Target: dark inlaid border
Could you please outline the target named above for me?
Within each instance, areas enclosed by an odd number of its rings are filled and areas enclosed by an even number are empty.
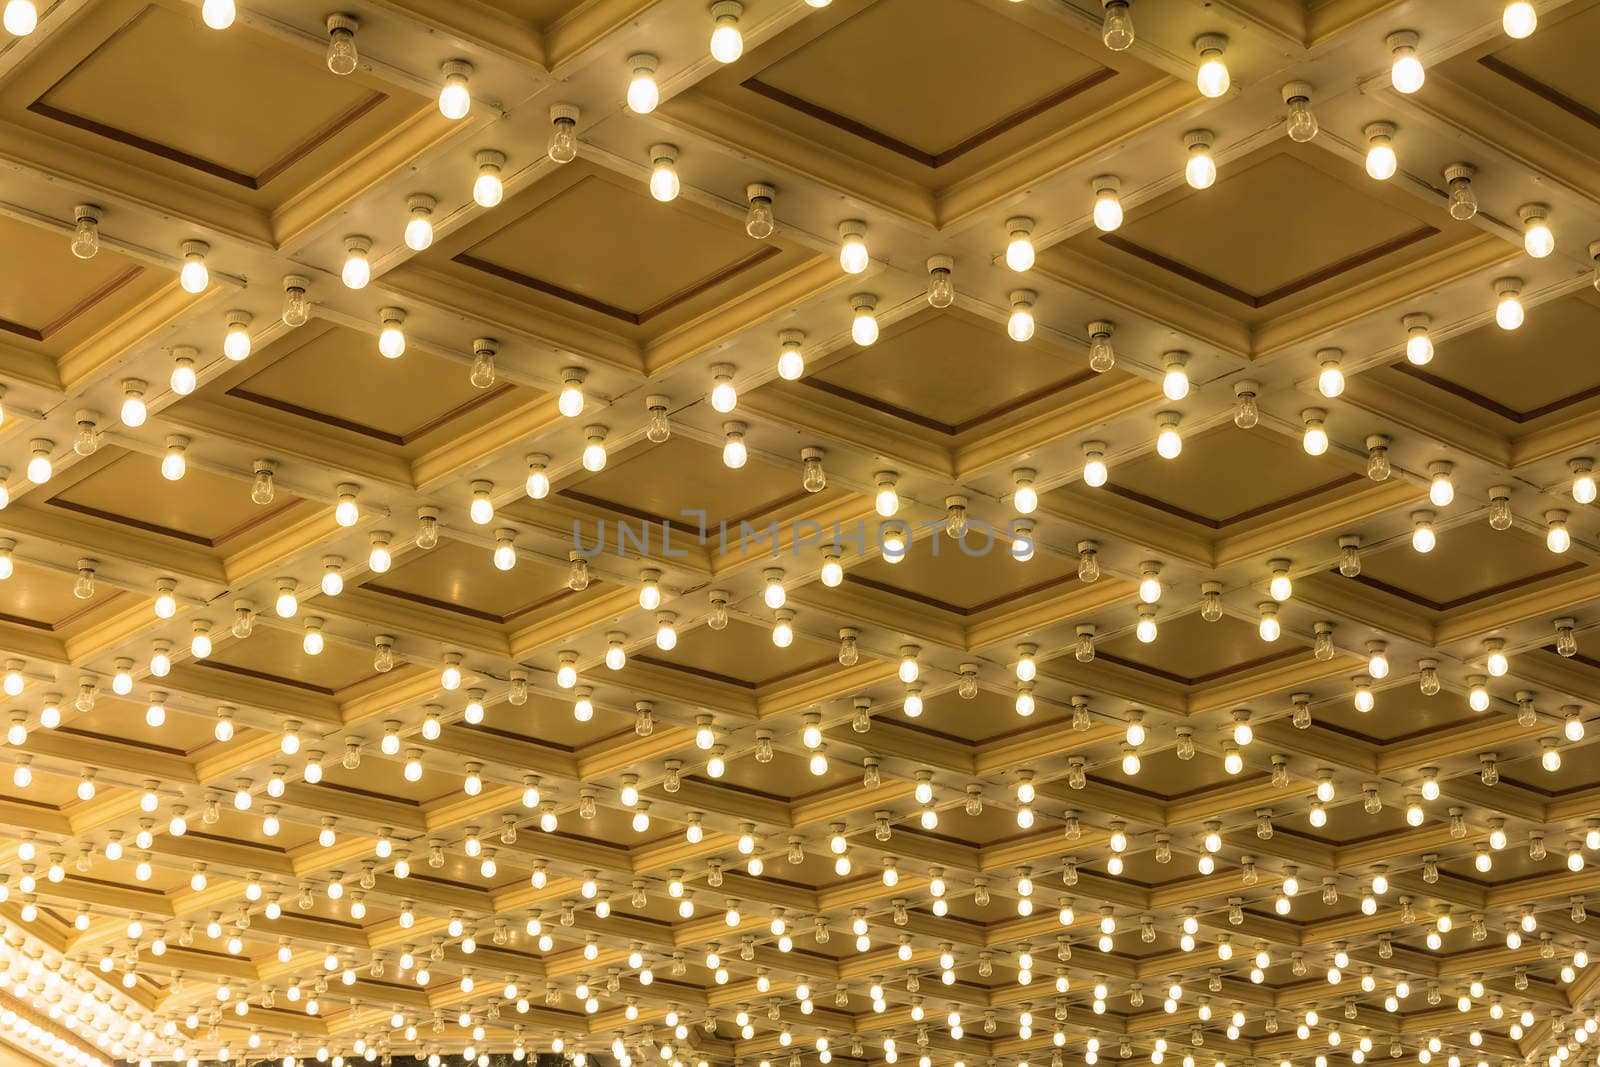
[[[1600,128],[1600,113],[1549,85],[1499,59],[1495,54],[1479,57],[1478,63],[1487,70],[1509,81],[1593,127]]]
[[[1303,644],[1272,654],[1229,666],[1201,675],[1190,677],[1098,650],[1095,657],[1128,669],[1155,676],[1181,685],[1192,686],[1204,684],[1280,662],[1303,657],[1305,652]]]
[[[1402,373],[1484,409],[1508,421],[1521,424],[1533,421],[1578,404],[1600,397],[1600,386],[1593,386],[1526,411],[1520,411],[1493,399],[1466,386],[1441,377],[1406,361],[1400,361],[1391,365],[1391,369]]]
[[[1485,598],[1495,597],[1516,591],[1537,583],[1585,569],[1587,565],[1580,561],[1571,561],[1565,565],[1467,594],[1445,602],[1435,601],[1424,596],[1391,584],[1363,573],[1344,580],[1354,581],[1367,587],[1396,597],[1415,605],[1439,612],[1448,611]],[[1328,573],[1338,574],[1336,569]]]
[[[1115,77],[1118,71],[1102,67],[1096,71],[1004,116],[952,146],[936,153],[929,153],[864,123],[765,82],[755,75],[740,84],[743,88],[924,166],[934,169],[948,164],[1034,118]]]
[[[1121,234],[1113,233],[1099,235],[1099,240],[1109,246],[1249,307],[1258,309],[1299,293],[1437,235],[1440,231],[1430,225],[1423,225],[1413,230],[1332,263],[1261,294],[1251,294],[1201,270],[1136,243]]]
[[[508,382],[501,382],[458,406],[431,418],[419,426],[402,434],[397,434],[356,421],[322,412],[245,388],[248,382],[228,389],[226,395],[398,447],[407,445],[459,418],[470,413],[515,389],[514,385]]]
[[[1097,372],[1086,370],[1080,373],[1056,381],[1021,394],[996,407],[955,423],[947,423],[820,378],[810,376],[800,379],[802,384],[832,396],[852,402],[889,416],[953,437],[973,430],[992,420],[1011,414],[1035,402],[1053,397],[1103,376]]]
[[[1263,516],[1334,490],[1366,480],[1363,474],[1349,473],[1325,483],[1220,519],[1212,519],[1182,507],[1108,481],[1104,489],[1112,494],[1172,516],[1214,530],[1222,530],[1229,526]]]

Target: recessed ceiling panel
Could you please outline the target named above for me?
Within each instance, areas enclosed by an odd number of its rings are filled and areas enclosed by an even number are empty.
[[[248,639],[218,640],[211,657],[200,663],[199,667],[233,671],[268,680],[302,687],[326,694],[334,694],[374,675],[371,652],[329,639],[320,655],[310,656],[303,651],[301,634],[277,626],[259,624]]]
[[[0,215],[0,243],[10,251],[0,262],[0,335],[6,343],[58,356],[86,333],[101,326],[168,281],[133,260],[104,247],[93,259],[83,260],[72,255],[63,236],[58,232]]]
[[[411,601],[452,610],[496,623],[509,622],[539,607],[577,595],[566,586],[567,570],[522,558],[510,572],[495,569],[489,549],[442,537],[436,549],[406,553],[391,571],[366,577],[363,587]]]
[[[1228,615],[1214,623],[1205,621],[1196,611],[1161,623],[1157,640],[1149,644],[1141,643],[1131,632],[1100,645],[1096,652],[1113,661],[1131,664],[1181,684],[1196,684],[1225,677],[1261,664],[1305,654],[1306,645],[1287,635],[1274,642],[1263,642],[1255,625]]]
[[[951,539],[942,530],[914,541],[901,562],[887,563],[879,556],[846,568],[846,580],[899,595],[914,603],[960,614],[975,614],[1055,586],[1069,579],[1076,583],[1076,563],[1051,554],[1038,554],[1025,564],[1012,559],[1007,542],[974,524],[962,540]]]
[[[1585,566],[1580,560],[1550,552],[1540,537],[1515,528],[1497,532],[1485,522],[1474,522],[1439,532],[1436,549],[1426,554],[1418,553],[1406,542],[1363,557],[1361,573],[1355,580],[1389,592],[1432,610],[1446,610],[1473,602],[1482,597],[1519,590],[1549,578],[1570,573]]]
[[[59,630],[84,614],[121,596],[121,592],[103,583],[97,583],[94,596],[87,600],[77,599],[73,591],[76,582],[74,574],[20,563],[15,566],[12,576],[0,588],[0,620],[17,622],[31,627]]]
[[[837,652],[834,647],[797,635],[789,648],[779,648],[773,644],[769,629],[741,620],[731,620],[725,630],[717,631],[701,626],[681,634],[676,648],[670,652],[651,650],[636,657],[745,687],[754,688],[836,660]]]

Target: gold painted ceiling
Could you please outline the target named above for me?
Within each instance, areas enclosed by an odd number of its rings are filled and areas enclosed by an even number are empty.
[[[0,1057],[5,1063],[478,1061],[552,1051],[664,1067],[911,1061],[926,1067],[1123,1062],[1321,1067],[1381,1058],[1469,1067],[1592,1062],[1596,1021],[1586,902],[1599,903],[1600,759],[1592,737],[1600,568],[1591,459],[1600,454],[1600,309],[1588,243],[1600,235],[1600,2],[1585,0],[1081,0],[356,0],[336,8],[303,0],[11,0],[0,49],[0,637],[7,738],[0,755]]]

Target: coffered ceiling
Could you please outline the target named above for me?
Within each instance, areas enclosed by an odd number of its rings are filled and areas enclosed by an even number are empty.
[[[52,0],[29,35],[0,38],[0,643],[8,733],[0,765],[0,1063],[474,1061],[551,1052],[670,1067],[898,1061],[938,1067],[1182,1060],[1185,1067],[1359,1064],[1370,1056],[1483,1067],[1592,1061],[1597,972],[1586,963],[1600,831],[1600,751],[1592,737],[1600,547],[1590,503],[1600,389],[1591,240],[1600,236],[1600,1],[1539,0],[1532,36],[1507,36],[1503,0],[1132,0],[1133,46],[1108,49],[1100,0],[389,0],[241,2],[216,0]],[[1196,85],[1199,36],[1223,33],[1231,87],[1209,98]],[[1414,31],[1426,82],[1410,95],[1391,84],[1392,32]],[[353,16],[356,69],[341,77],[328,63],[329,15]],[[1391,123],[1397,173],[1378,181],[1364,167],[1373,122]],[[437,99],[452,61],[466,60],[467,116],[448,118]],[[730,63],[707,53],[716,15],[736,17],[744,48]],[[1476,214],[1452,217],[1447,166],[1469,163]],[[1189,132],[1204,131],[1216,183],[1186,183]],[[1286,97],[1305,96],[1320,128],[1308,142],[1288,137]],[[1115,177],[1121,226],[1095,224],[1096,178]],[[553,108],[575,118],[576,159],[550,152]],[[654,78],[659,108],[625,106],[636,69]],[[759,238],[745,224],[764,185],[777,227]],[[1547,218],[1554,254],[1529,254],[1526,217]],[[869,251],[861,273],[840,269],[848,233]],[[1496,302],[1509,289],[1527,321],[1502,329]],[[1037,257],[1023,272],[1007,264],[1014,233]],[[1408,360],[1410,329],[1427,331],[1432,360]],[[186,254],[204,256],[206,282],[180,282]],[[926,295],[946,262],[954,304]],[[403,239],[420,204],[432,242]],[[81,217],[98,247],[73,254]]]

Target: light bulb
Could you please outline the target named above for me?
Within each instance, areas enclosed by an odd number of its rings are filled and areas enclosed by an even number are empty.
[[[656,56],[646,53],[637,53],[628,57],[627,62],[631,72],[631,78],[626,93],[627,107],[636,114],[649,114],[659,105],[660,93],[654,76],[658,62]]]
[[[188,346],[175,346],[173,368],[169,380],[170,389],[179,396],[187,396],[194,392],[198,383],[194,357],[198,355],[198,351]],[[184,354],[179,354],[180,348]]]
[[[1342,370],[1340,349],[1324,349],[1317,354],[1321,361],[1318,379],[1318,392],[1329,399],[1339,397],[1345,389],[1346,381]]]
[[[1405,30],[1389,34],[1385,41],[1392,54],[1391,83],[1398,92],[1408,94],[1418,91],[1422,86],[1425,79],[1425,72],[1422,64],[1416,53],[1420,35],[1413,31]]]
[[[478,170],[473,187],[473,198],[478,205],[487,208],[497,206],[503,198],[504,188],[501,173],[507,157],[502,152],[486,149],[478,152],[475,157]]]
[[[1505,6],[1502,18],[1502,26],[1505,33],[1513,39],[1522,39],[1531,35],[1537,27],[1537,13],[1530,0],[1513,0]]]
[[[1005,254],[1006,265],[1013,271],[1022,272],[1032,269],[1035,262],[1035,251],[1030,237],[1033,226],[1033,219],[1025,217],[1015,217],[1007,220],[1006,227],[1009,236]]]
[[[1201,59],[1196,76],[1197,88],[1204,97],[1217,98],[1228,92],[1232,80],[1221,56],[1229,41],[1226,36],[1219,34],[1205,34],[1195,40],[1194,45]]]
[[[650,147],[651,169],[649,188],[652,197],[659,202],[670,202],[678,196],[680,189],[680,181],[675,168],[675,161],[677,157],[677,147],[669,144],[655,144]]]
[[[1292,82],[1282,87],[1282,97],[1288,108],[1285,126],[1289,138],[1296,143],[1307,143],[1313,140],[1319,131],[1319,124],[1310,107],[1311,86],[1304,82]]]
[[[341,273],[343,283],[348,289],[361,290],[370,282],[371,270],[368,254],[372,245],[369,237],[354,235],[345,238],[346,256]]]
[[[1545,513],[1545,519],[1547,526],[1546,540],[1547,548],[1554,553],[1563,553],[1569,550],[1571,546],[1571,537],[1566,520],[1567,512],[1559,510],[1552,510]]]
[[[142,379],[123,379],[122,386],[124,398],[119,414],[123,424],[131,428],[136,428],[144,425],[148,414],[144,396],[146,384]]]
[[[30,482],[39,485],[47,483],[53,475],[53,466],[49,454],[54,442],[43,439],[36,439],[31,442],[31,455],[26,468],[26,475]]]
[[[606,427],[591,426],[586,428],[586,444],[581,455],[581,463],[585,470],[597,472],[605,468],[607,461],[607,452],[605,447]]]
[[[1208,130],[1194,130],[1184,134],[1184,141],[1188,154],[1185,170],[1185,180],[1193,189],[1202,190],[1210,187],[1215,183],[1217,176],[1217,167],[1211,153],[1213,134]]]
[[[710,6],[715,26],[710,38],[710,51],[713,58],[725,64],[737,61],[743,53],[743,39],[739,29],[739,18],[744,6],[737,0],[718,0]]]
[[[1263,641],[1272,642],[1278,640],[1281,635],[1281,625],[1277,617],[1276,608],[1271,605],[1261,605],[1258,627],[1258,634]]]
[[[1368,146],[1365,162],[1365,168],[1368,175],[1377,180],[1387,180],[1397,172],[1397,157],[1392,144],[1392,139],[1396,131],[1395,125],[1384,122],[1377,122],[1366,125],[1363,130]]]
[[[469,506],[469,518],[476,525],[488,525],[494,518],[494,509],[490,495],[493,487],[491,482],[484,481],[474,481],[471,485],[471,498]]]
[[[203,292],[209,285],[209,274],[205,260],[210,246],[204,241],[190,240],[182,243],[183,262],[180,271],[180,285],[186,291],[192,294]]]
[[[1175,401],[1181,400],[1188,396],[1191,384],[1185,368],[1187,354],[1180,352],[1168,352],[1163,355],[1164,371],[1162,383],[1163,394],[1170,400]]]
[[[1436,535],[1432,525],[1432,512],[1426,513],[1414,513],[1412,517],[1413,521],[1412,547],[1419,553],[1427,553],[1432,551],[1436,545]]]
[[[170,435],[167,439],[166,450],[160,465],[160,470],[164,479],[170,481],[180,481],[186,472],[185,452],[188,438],[177,435]]]
[[[1434,346],[1428,332],[1428,327],[1431,321],[1429,316],[1422,314],[1411,314],[1403,317],[1402,324],[1407,329],[1407,338],[1405,352],[1408,362],[1418,366],[1425,365],[1431,361],[1434,355]]]
[[[710,404],[715,411],[725,414],[732,412],[737,407],[737,392],[732,379],[735,369],[731,364],[715,364],[711,369],[714,383],[709,395]]]
[[[1429,464],[1429,472],[1430,476],[1429,493],[1430,502],[1436,507],[1444,507],[1450,505],[1454,498],[1454,487],[1451,477],[1452,465],[1446,462],[1437,461]]]
[[[865,243],[866,223],[859,220],[848,220],[839,224],[839,231],[841,239],[840,258],[841,267],[846,273],[855,274],[863,273],[868,267],[870,259],[867,247]]]
[[[1597,485],[1592,466],[1592,461],[1585,459],[1568,461],[1574,476],[1571,491],[1574,501],[1579,504],[1591,504],[1597,499]]]
[[[1094,203],[1092,213],[1094,225],[1103,232],[1114,231],[1120,227],[1124,219],[1124,212],[1119,198],[1120,180],[1114,176],[1104,175],[1093,178],[1091,183],[1094,193]]]
[[[466,117],[471,108],[471,97],[468,87],[469,78],[473,70],[472,63],[458,59],[445,62],[440,69],[444,78],[438,99],[439,110],[446,119],[459,120]]]
[[[1176,459],[1182,452],[1182,440],[1178,430],[1179,418],[1177,413],[1165,412],[1157,415],[1159,430],[1156,442],[1157,454],[1164,459]]]
[[[234,22],[236,15],[234,0],[204,0],[202,7],[202,19],[208,27],[217,30],[228,29]]]
[[[75,227],[69,250],[79,259],[92,259],[99,252],[100,243],[99,223],[103,213],[102,209],[95,205],[79,205],[74,208]],[[4,16],[9,30],[12,8],[25,8],[28,13],[34,14],[34,6],[31,0],[13,0],[7,6]],[[19,36],[31,31],[31,27],[21,33],[12,32]]]
[[[1519,208],[1519,216],[1524,225],[1524,250],[1531,258],[1545,258],[1553,253],[1555,246],[1555,238],[1548,222],[1548,208],[1542,204],[1528,204]]]
[[[879,328],[875,315],[876,296],[869,294],[855,294],[849,299],[854,313],[851,329],[852,340],[859,346],[870,346],[879,338]]]
[[[1157,626],[1152,609],[1142,609],[1135,630],[1136,639],[1143,643],[1152,643],[1157,637]]]
[[[1036,296],[1033,290],[1016,290],[1009,294],[1013,311],[1008,319],[1007,328],[1008,335],[1013,341],[1026,342],[1034,336],[1035,328],[1035,320],[1032,310]]]
[[[748,451],[744,440],[745,422],[730,421],[723,424],[724,433],[723,462],[727,468],[736,470],[744,467],[748,459]]]
[[[378,340],[379,353],[383,358],[392,359],[400,358],[405,353],[406,341],[403,327],[405,312],[399,308],[388,307],[380,310],[380,318],[382,325]]]
[[[1303,449],[1308,455],[1319,456],[1328,452],[1329,440],[1324,423],[1325,412],[1320,409],[1306,409],[1302,414],[1304,421],[1304,430],[1302,440]]]
[[[926,298],[930,306],[937,309],[947,308],[953,305],[956,296],[953,281],[954,258],[948,255],[942,254],[930,257],[927,261],[928,279]]]

